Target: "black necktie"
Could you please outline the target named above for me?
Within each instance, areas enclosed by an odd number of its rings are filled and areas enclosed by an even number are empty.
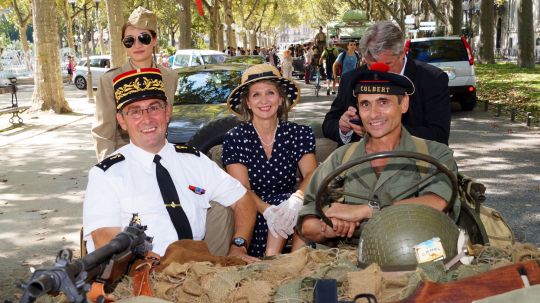
[[[180,204],[179,197],[172,179],[168,171],[160,162],[161,158],[159,155],[155,155],[153,162],[156,163],[156,171],[157,181],[167,210],[170,216],[172,222],[177,232],[178,239],[193,239],[192,232],[187,216]]]

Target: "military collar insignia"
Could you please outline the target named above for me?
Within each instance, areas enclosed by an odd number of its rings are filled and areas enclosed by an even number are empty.
[[[176,152],[181,153],[188,153],[198,156],[196,157],[200,157],[200,153],[196,148],[186,145],[176,144],[175,147]]]
[[[105,171],[111,167],[113,165],[124,160],[125,160],[125,158],[122,154],[118,153],[110,156],[106,158],[97,164],[94,166],[96,166],[104,171]]]

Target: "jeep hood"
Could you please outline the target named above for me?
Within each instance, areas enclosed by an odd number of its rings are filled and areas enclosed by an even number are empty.
[[[185,143],[189,141],[194,134],[211,121],[231,115],[226,108],[226,103],[220,104],[207,104],[177,105],[173,106],[173,110],[171,120],[168,127],[168,133],[167,138],[170,143]]]

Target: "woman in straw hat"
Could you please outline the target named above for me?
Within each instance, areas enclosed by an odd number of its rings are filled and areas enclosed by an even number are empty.
[[[248,68],[242,76],[241,84],[230,95],[227,100],[228,109],[240,117],[243,122],[228,132],[224,138],[223,151],[223,162],[228,172],[256,194],[257,213],[257,221],[248,253],[253,256],[274,255],[281,252],[289,236],[293,234],[299,210],[303,203],[303,192],[309,181],[310,177],[317,165],[315,155],[315,137],[310,127],[287,122],[288,111],[299,101],[300,91],[293,81],[283,78],[275,67],[269,64],[259,64]],[[303,179],[296,191],[296,172],[299,167]],[[296,235],[293,239],[293,249],[303,244]]]

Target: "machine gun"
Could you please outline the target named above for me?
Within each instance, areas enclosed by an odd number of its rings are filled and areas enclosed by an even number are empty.
[[[42,295],[64,293],[70,302],[87,302],[86,295],[89,290],[92,282],[101,282],[107,285],[118,281],[127,273],[131,264],[137,259],[142,259],[151,249],[151,239],[145,235],[146,226],[141,225],[137,214],[133,214],[130,224],[119,234],[106,245],[80,259],[72,261],[72,250],[64,249],[59,252],[54,266],[37,269],[27,283],[22,282],[19,287],[25,290],[20,302],[33,302]]]

